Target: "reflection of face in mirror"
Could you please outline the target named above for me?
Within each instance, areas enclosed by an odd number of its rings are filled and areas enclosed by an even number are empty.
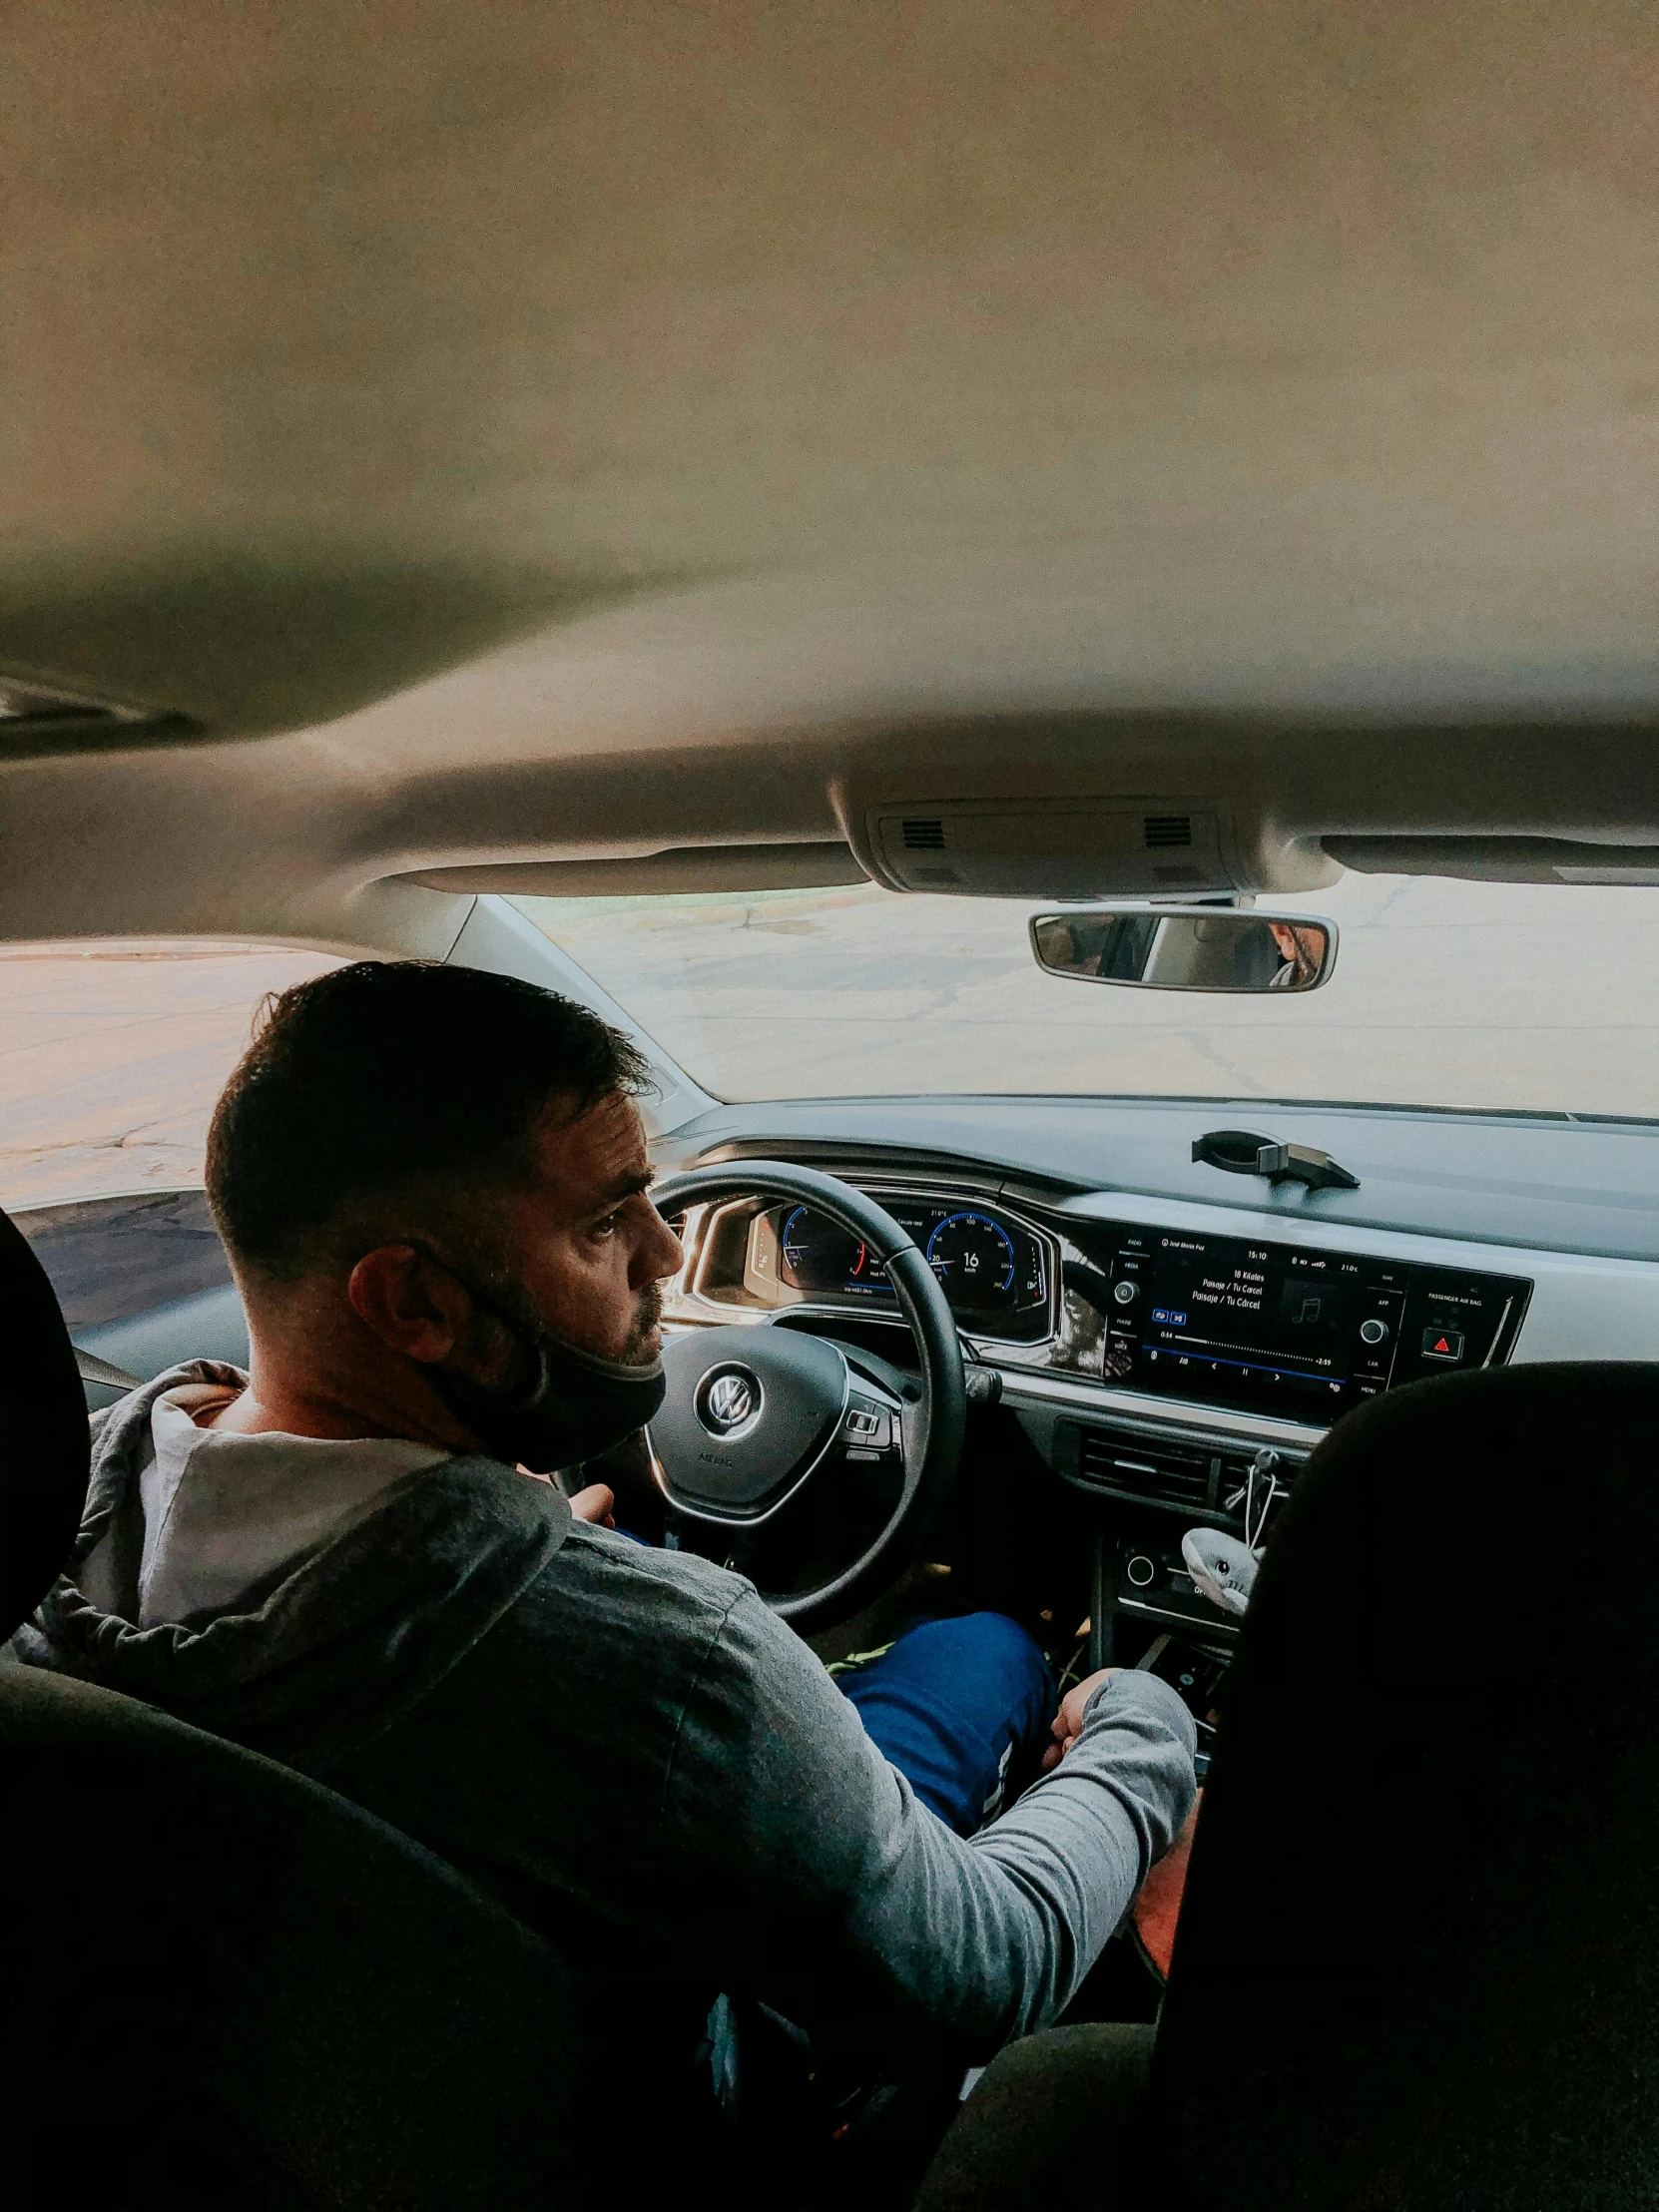
[[[1225,992],[1303,991],[1319,986],[1327,977],[1332,949],[1330,925],[1226,909],[1165,909],[1137,907],[1058,913],[1032,917],[1033,946],[1039,963],[1051,972],[1068,977],[1157,988]]]
[[[1269,988],[1306,989],[1315,981],[1324,962],[1326,935],[1322,928],[1271,920],[1266,925],[1271,932],[1283,963],[1269,981]]]

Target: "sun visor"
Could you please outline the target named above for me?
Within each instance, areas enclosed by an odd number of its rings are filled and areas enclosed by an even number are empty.
[[[37,758],[60,753],[178,742],[194,733],[188,719],[173,712],[90,698],[0,674],[0,757],[16,760]]]
[[[862,883],[867,876],[848,846],[836,840],[676,847],[636,857],[490,862],[432,868],[397,876],[397,880],[447,892],[561,897],[755,891],[827,887]]]
[[[1405,875],[1434,875],[1471,880],[1642,886],[1659,884],[1659,844],[1612,843],[1535,835],[1329,835],[1322,839],[1325,851],[1344,866],[1363,872]]]

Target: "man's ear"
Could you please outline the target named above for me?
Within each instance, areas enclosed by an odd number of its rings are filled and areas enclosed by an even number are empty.
[[[348,1300],[360,1320],[390,1349],[423,1364],[437,1364],[449,1357],[463,1337],[471,1316],[471,1303],[463,1285],[408,1245],[390,1245],[366,1253],[353,1267],[346,1286]]]

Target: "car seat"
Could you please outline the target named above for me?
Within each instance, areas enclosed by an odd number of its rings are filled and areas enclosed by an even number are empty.
[[[313,1782],[99,1687],[39,1672],[8,1657],[0,1665],[0,1771],[6,1788],[0,1941],[4,2042],[0,2060],[0,2170],[6,2202],[21,2208],[76,2190],[118,2205],[411,2208],[584,2206],[597,2188],[591,2081],[582,2061],[594,2042],[585,1993],[545,1944],[427,1852]],[[0,1214],[0,1635],[8,1635],[52,1583],[78,1525],[88,1477],[89,1437],[76,1362],[50,1286],[19,1230]]]
[[[1269,1548],[1242,1637],[1197,1830],[1166,1996],[1157,2028],[1073,2027],[1026,2039],[995,2060],[946,2139],[919,2193],[922,2212],[1067,2204],[1366,2212],[1631,2212],[1659,2201],[1659,1368],[1562,1364],[1438,1379],[1377,1399],[1345,1419],[1313,1455]]]

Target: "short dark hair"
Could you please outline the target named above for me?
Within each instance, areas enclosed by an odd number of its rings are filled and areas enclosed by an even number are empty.
[[[208,1139],[206,1191],[232,1261],[278,1278],[295,1279],[332,1255],[346,1215],[418,1183],[475,1180],[527,1170],[526,1134],[551,1101],[568,1099],[577,1116],[614,1091],[633,1096],[650,1087],[650,1065],[632,1041],[585,1006],[517,978],[421,961],[358,961],[292,987],[267,1001],[254,1041],[230,1079],[214,1114]]]

